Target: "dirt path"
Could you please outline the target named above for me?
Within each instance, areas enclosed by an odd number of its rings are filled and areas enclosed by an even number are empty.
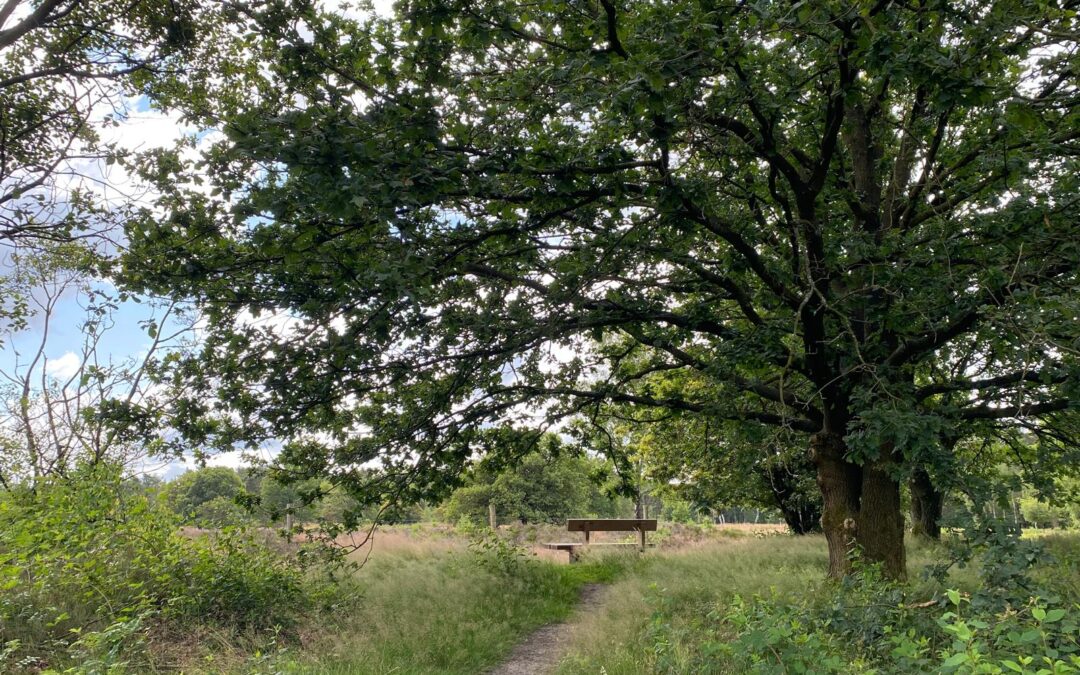
[[[568,647],[574,624],[572,620],[545,626],[535,631],[513,649],[507,661],[490,672],[490,675],[544,675],[553,672]],[[580,601],[575,611],[576,613],[587,612],[599,607],[606,588],[604,584],[586,584],[582,589]]]

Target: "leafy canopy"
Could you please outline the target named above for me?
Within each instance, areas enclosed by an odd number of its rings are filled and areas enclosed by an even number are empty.
[[[192,439],[205,443],[286,439],[285,462],[381,499],[438,492],[473,453],[535,441],[541,430],[568,416],[595,415],[606,402],[843,438],[840,460],[858,481],[860,464],[931,459],[941,430],[960,422],[996,423],[1068,414],[1077,396],[1078,149],[1076,11],[1072,0],[869,2],[535,2],[414,0],[400,3],[395,18],[349,18],[302,2],[272,3],[246,14],[245,46],[263,65],[229,73],[228,86],[187,104],[181,95],[169,101],[223,134],[197,168],[174,154],[148,159],[145,174],[160,181],[164,219],[152,214],[129,227],[128,285],[196,298],[207,317],[205,350],[176,373],[197,394],[176,402],[177,426]],[[360,466],[378,458],[389,471],[365,482]],[[185,189],[196,178],[212,186],[210,192]]]

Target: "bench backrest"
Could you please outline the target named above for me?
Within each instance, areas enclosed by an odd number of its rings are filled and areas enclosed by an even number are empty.
[[[623,531],[657,531],[657,519],[567,519],[567,530],[573,532]]]

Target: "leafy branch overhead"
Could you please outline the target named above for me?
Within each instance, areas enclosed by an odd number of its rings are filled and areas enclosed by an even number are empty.
[[[0,245],[6,247],[32,246],[82,239],[115,246],[108,232],[126,201],[137,197],[109,167],[125,158],[125,151],[109,139],[111,128],[132,114],[129,97],[155,92],[164,96],[178,77],[201,72],[219,57],[213,36],[220,24],[220,12],[214,5],[184,0],[137,0],[122,3],[81,0],[4,0],[0,5]]]

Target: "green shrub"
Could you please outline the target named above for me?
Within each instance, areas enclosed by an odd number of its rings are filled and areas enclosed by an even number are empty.
[[[530,560],[529,551],[523,547],[518,545],[510,538],[501,536],[496,532],[488,528],[476,528],[470,535],[469,549],[474,555],[476,563],[482,568],[491,572],[511,576],[520,576],[521,570]]]
[[[657,672],[834,673],[890,672],[1080,674],[1080,606],[1052,607],[1043,599],[1033,596],[1025,604],[992,610],[990,603],[972,603],[972,596],[951,589],[931,602],[915,602],[910,596],[912,587],[884,581],[875,567],[865,567],[845,582],[826,585],[817,593],[795,600],[774,595],[747,600],[737,597],[709,612],[691,634],[674,626],[660,599],[647,632]]]
[[[239,475],[232,469],[225,467],[204,467],[194,471],[188,471],[166,486],[164,493],[166,503],[183,521],[189,523],[193,521],[200,506],[215,499],[222,499],[233,501],[244,492],[244,484]]]
[[[296,612],[305,602],[303,578],[299,570],[261,544],[236,532],[231,532],[224,536],[205,537],[184,544],[185,568],[177,573],[181,591],[172,601],[171,610],[174,615],[231,626],[265,628],[290,624]]]
[[[198,505],[194,512],[194,524],[200,527],[216,529],[220,528],[241,526],[250,522],[251,518],[249,514],[231,498],[219,496]]]
[[[1080,623],[1077,611],[1080,607],[1074,605],[1072,615],[1064,608],[1051,608],[1039,597],[1031,598],[1027,605],[992,614],[970,611],[970,598],[956,590],[949,590],[947,609],[936,618],[945,644],[933,650],[934,638],[909,631],[890,636],[891,654],[897,664],[909,668],[945,673],[1022,673],[1056,675],[1067,673],[1080,673]]]
[[[301,572],[285,560],[232,529],[223,536],[183,537],[173,513],[141,492],[124,489],[121,473],[116,467],[98,466],[81,469],[67,479],[41,483],[35,489],[0,492],[0,645],[6,645],[5,658],[11,663],[82,663],[84,672],[121,672],[142,658],[146,635],[153,627],[166,624],[176,627],[209,622],[227,628],[266,628],[286,623],[305,607]]]

